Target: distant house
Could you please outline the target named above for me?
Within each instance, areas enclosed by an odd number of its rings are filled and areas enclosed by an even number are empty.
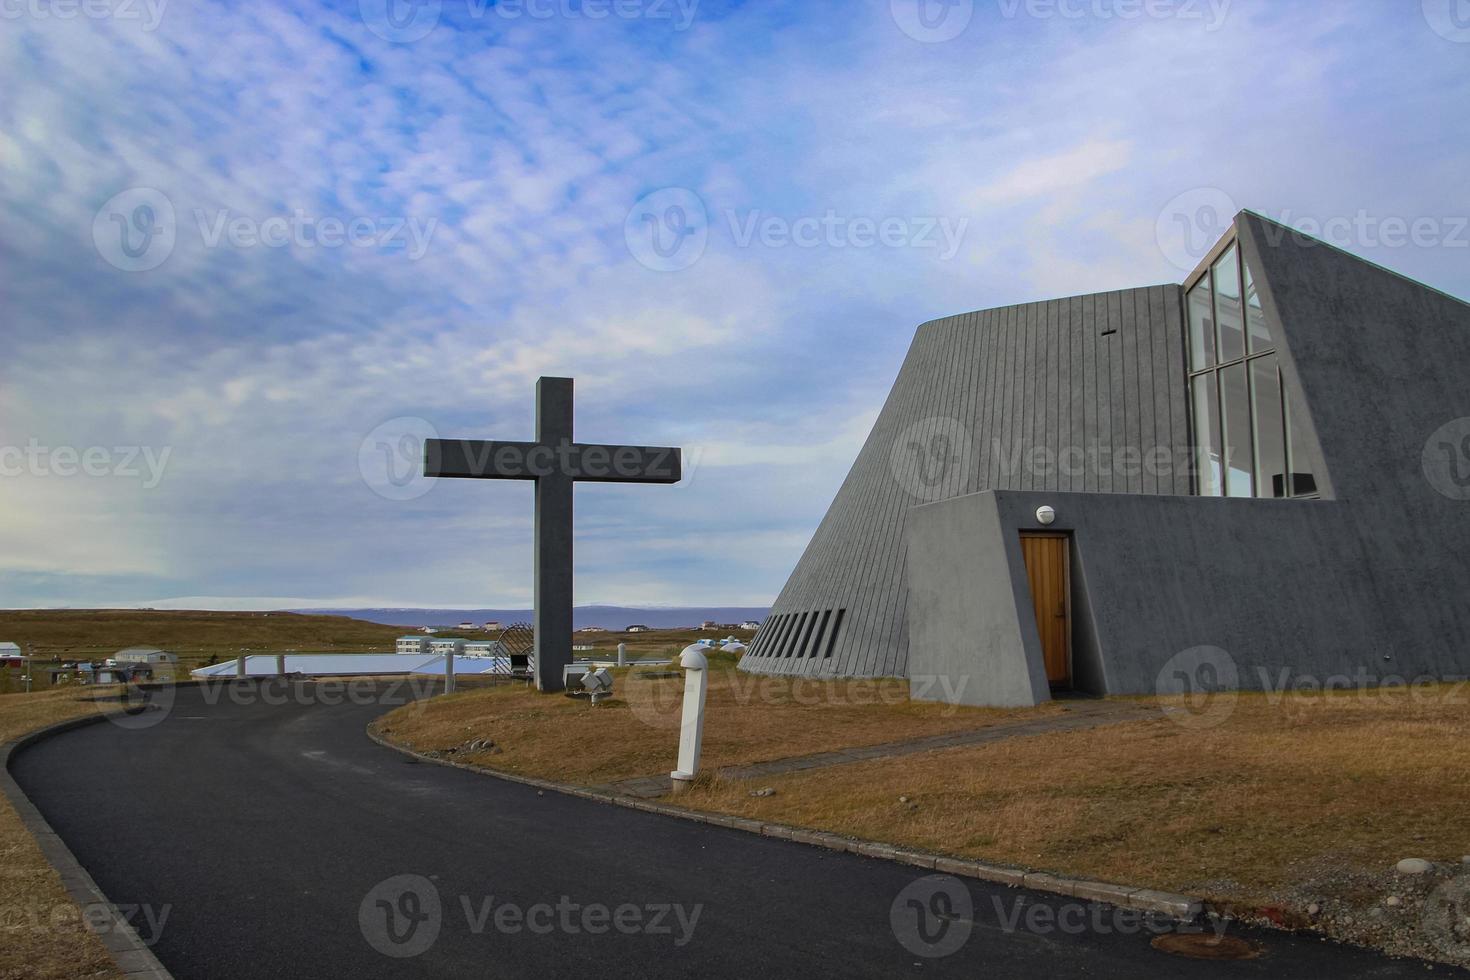
[[[701,623],[700,628],[702,630],[717,629],[719,624],[714,621],[706,620]]]
[[[458,625],[458,629],[463,630],[475,630],[475,624],[469,621],[463,621]]]
[[[178,658],[173,654],[158,650],[140,649],[122,651],[112,658],[112,662],[119,666],[136,665],[142,664],[147,665],[174,664],[178,663]]]
[[[604,633],[608,632],[606,628],[598,626],[587,626],[575,631],[579,633]]]
[[[463,639],[451,638],[430,640],[430,654],[435,655],[443,655],[452,653],[457,656],[464,655],[466,643]]]
[[[625,632],[630,633],[639,633],[652,631],[648,625],[637,624],[628,626]]]
[[[26,659],[23,655],[19,646],[13,642],[0,642],[0,666],[11,667],[23,666]]]
[[[438,628],[428,626],[419,627],[422,632],[428,635],[432,635],[438,633]]]
[[[396,640],[395,651],[400,654],[422,654],[427,655],[430,651],[431,640],[426,636],[402,636]]]
[[[749,620],[740,624],[739,628],[743,630],[758,630],[762,626],[760,622]]]
[[[507,657],[508,653],[503,643],[497,640],[477,640],[465,642],[463,648],[463,656],[470,658],[501,657]]]
[[[483,626],[483,630],[489,632],[499,632],[502,628],[500,621],[486,621]]]

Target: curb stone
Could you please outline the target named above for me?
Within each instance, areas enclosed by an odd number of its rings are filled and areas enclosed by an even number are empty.
[[[10,761],[23,749],[52,736],[105,721],[108,716],[99,712],[48,726],[22,736],[0,747],[0,789],[52,868],[57,872],[68,896],[81,910],[83,923],[104,945],[117,967],[128,980],[172,980],[171,975],[142,940],[114,904],[110,902],[10,774]],[[92,928],[93,919],[106,917],[105,932]],[[103,915],[91,914],[94,909],[102,910]]]
[[[1204,911],[1204,903],[1195,897],[1114,884],[1069,878],[900,848],[891,844],[846,837],[826,831],[767,822],[726,814],[708,813],[582,787],[431,757],[393,742],[376,732],[370,723],[365,734],[380,746],[422,761],[617,806],[842,852],[849,852],[962,877],[1109,904],[1163,915],[1185,922],[1196,920]]]

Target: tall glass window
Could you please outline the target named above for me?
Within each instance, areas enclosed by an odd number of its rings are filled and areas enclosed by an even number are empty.
[[[1238,249],[1233,245],[1214,265],[1211,275],[1215,300],[1216,320],[1218,328],[1217,361],[1222,364],[1241,359],[1245,354],[1244,330]]]
[[[1279,498],[1287,496],[1286,442],[1284,426],[1277,424],[1282,403],[1282,389],[1275,354],[1251,359],[1250,371],[1255,469],[1257,484],[1256,492],[1259,496]]]
[[[1210,278],[1207,273],[1189,293],[1188,307],[1189,325],[1190,369],[1196,371],[1210,368],[1214,363],[1214,318]]]
[[[1200,496],[1223,496],[1222,456],[1219,438],[1220,425],[1218,392],[1215,373],[1211,372],[1196,376],[1191,380],[1192,411],[1195,422],[1195,459]]]
[[[1274,344],[1252,271],[1244,264],[1238,244],[1231,244],[1188,292],[1190,403],[1197,470],[1196,493],[1206,496],[1255,497],[1310,497],[1317,493],[1316,478],[1305,458],[1305,418],[1294,417],[1289,405]]]
[[[1246,266],[1245,274],[1246,312],[1249,353],[1255,354],[1274,350],[1274,345],[1261,303],[1260,297],[1251,270]]]
[[[1255,495],[1251,423],[1252,408],[1247,387],[1247,371],[1244,363],[1237,363],[1221,369],[1219,376],[1222,406],[1223,437],[1222,441],[1226,495],[1233,497],[1249,497]]]

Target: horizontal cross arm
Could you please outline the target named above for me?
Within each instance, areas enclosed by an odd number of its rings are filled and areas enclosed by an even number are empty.
[[[677,448],[579,444],[568,441],[550,443],[431,439],[425,441],[425,477],[531,480],[560,477],[580,482],[677,483],[682,477],[681,451]]]

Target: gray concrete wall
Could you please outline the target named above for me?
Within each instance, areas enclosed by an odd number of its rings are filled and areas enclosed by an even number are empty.
[[[1002,526],[992,493],[961,497],[949,503],[916,508],[908,520],[908,611],[911,645],[909,676],[916,697],[967,704],[1012,707],[1032,706],[1051,697],[1043,662],[1030,654],[1040,646],[1034,617],[1017,615],[1018,608],[1030,607],[1024,576],[1013,575],[1013,562],[1020,562],[1019,539]]]
[[[912,506],[989,489],[1038,489],[1153,494],[1188,493],[1186,417],[1181,290],[1176,286],[1159,286],[1015,306],[941,319],[921,326],[864,448],[740,666],[769,673],[836,673],[861,676],[905,675],[909,669],[905,522]],[[1150,468],[1140,461],[1152,451],[1168,460]],[[935,439],[948,440],[954,451],[934,453]],[[1112,465],[1114,450],[1122,450],[1123,464]]]
[[[1212,665],[1230,669],[1222,684],[1266,691],[1287,684],[1363,684],[1470,675],[1470,526],[1470,502],[1425,477],[1425,443],[1444,423],[1469,418],[1470,306],[1323,245],[1303,242],[1252,214],[1238,222],[1244,254],[1263,281],[1263,301],[1294,397],[1309,410],[1322,500],[1255,500],[1005,491],[978,494],[917,508],[909,517],[910,534],[925,545],[909,549],[910,576],[943,592],[910,604],[912,661],[958,672],[951,683],[988,696],[997,685],[966,674],[1010,676],[1019,657],[1038,670],[1043,660],[1036,633],[1021,628],[1033,615],[1018,561],[980,561],[960,570],[947,554],[996,547],[997,531],[1008,555],[1043,503],[1057,510],[1055,529],[1072,534],[1075,673],[1079,687],[1109,694],[1154,693],[1166,679],[1200,661],[1190,650],[1217,648]],[[950,622],[919,621],[933,610]]]

